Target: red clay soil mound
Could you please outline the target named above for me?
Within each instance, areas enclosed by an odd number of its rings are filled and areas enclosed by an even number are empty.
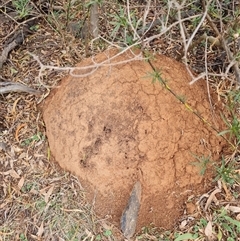
[[[203,191],[210,182],[204,177],[199,174],[200,169],[192,164],[197,161],[192,155],[209,156],[216,160],[221,152],[223,140],[206,124],[205,124],[190,111],[165,88],[159,82],[153,83],[152,78],[153,70],[147,61],[134,61],[117,65],[112,64],[134,57],[128,52],[101,66],[93,73],[88,75],[87,70],[75,71],[75,74],[85,74],[85,77],[76,77],[70,76],[62,80],[61,86],[46,101],[43,107],[43,114],[52,155],[61,167],[77,175],[88,193],[90,202],[95,198],[95,210],[102,217],[109,217],[114,223],[119,224],[121,215],[128,201],[134,183],[140,181],[142,188],[142,196],[138,222],[138,228],[152,223],[158,226],[169,228],[173,226],[181,213],[184,202],[189,195]],[[189,84],[190,79],[184,66],[176,61],[163,56],[156,56],[152,62],[155,67],[160,70],[161,76],[178,96],[182,96],[191,106],[195,110],[211,123],[220,121],[212,119],[204,79],[191,86]],[[101,62],[116,54],[116,51],[107,51],[94,58],[94,62]],[[78,66],[82,67],[94,64],[92,58],[82,61]]]

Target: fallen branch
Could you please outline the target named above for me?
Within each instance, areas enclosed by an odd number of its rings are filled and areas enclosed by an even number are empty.
[[[9,53],[15,48],[19,45],[21,45],[28,34],[32,33],[33,32],[29,29],[35,24],[35,20],[40,17],[36,17],[25,21],[24,23],[20,23],[7,37],[12,36],[6,42],[6,43],[4,48],[0,57],[0,69],[1,69],[3,65],[7,60]],[[22,26],[22,28],[16,31],[16,29],[20,26]],[[5,40],[6,38],[6,37],[4,38]]]
[[[16,46],[20,45],[23,41],[23,35],[19,34],[18,37],[11,42],[3,49],[2,54],[0,57],[0,69],[1,69],[3,65],[6,61],[8,57],[9,52],[13,50]]]
[[[4,94],[12,92],[26,92],[32,94],[38,95],[42,94],[41,91],[37,90],[34,89],[27,86],[23,85],[19,83],[9,82],[0,82],[0,94]]]

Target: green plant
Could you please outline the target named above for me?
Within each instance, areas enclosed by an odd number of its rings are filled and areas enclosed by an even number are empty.
[[[27,193],[27,192],[31,191],[31,189],[35,186],[34,183],[26,182],[28,183],[25,183],[23,187],[22,186],[21,190],[23,193]]]
[[[202,240],[203,236],[202,231],[203,230],[206,228],[208,221],[206,219],[202,218],[186,233],[182,233],[176,232],[174,234],[174,241],[192,240]]]
[[[36,201],[35,206],[38,211],[43,212],[47,204],[43,199],[40,199]]]
[[[28,241],[27,236],[26,238],[25,234],[21,233],[19,236],[19,239],[22,241]]]
[[[79,239],[77,238],[78,232],[78,226],[76,225],[72,225],[70,229],[66,234],[67,240],[78,241]]]
[[[216,226],[216,230],[215,230],[217,234],[218,240],[222,240],[233,241],[237,240],[240,234],[240,222],[236,220],[229,216],[226,209],[222,208],[214,213],[213,218],[213,224],[217,225]]]
[[[232,185],[239,181],[240,180],[240,176],[238,172],[236,172],[236,164],[235,160],[234,160],[227,162],[222,156],[221,165],[220,167],[216,167],[217,176],[216,176],[215,180],[221,180],[227,184]]]
[[[18,14],[18,17],[21,19],[29,15],[32,9],[29,5],[30,1],[31,0],[13,0],[12,2],[14,7],[15,7]]]
[[[112,14],[110,14],[111,21],[110,22],[113,28],[112,32],[110,36],[113,38],[117,38],[121,41],[124,41],[124,44],[130,45],[134,43],[134,37],[132,31],[131,25],[135,29],[137,28],[137,19],[136,15],[134,11],[130,12],[130,15],[129,18],[128,18],[125,8],[124,8],[121,6],[119,6],[119,11],[112,10],[115,12]],[[129,19],[130,17],[131,21],[131,24],[129,22]]]
[[[165,86],[166,82],[167,81],[163,79],[162,75],[161,70],[154,70],[154,71],[147,74],[146,78],[150,78],[152,79],[152,83],[156,83],[156,81],[157,81],[164,86]]]
[[[109,237],[112,236],[112,231],[108,229],[106,229],[103,233],[103,234],[105,237]]]
[[[206,171],[208,165],[211,163],[210,156],[207,157],[203,156],[200,157],[194,154],[192,154],[197,161],[196,162],[192,162],[191,164],[198,167],[200,171],[200,175],[204,175]]]
[[[40,132],[38,132],[38,133],[27,139],[23,141],[22,141],[21,145],[23,146],[27,146],[31,144],[33,142],[37,142],[45,139],[45,136]]]
[[[219,135],[222,135],[229,134],[229,139],[230,141],[234,139],[238,140],[237,141],[236,145],[237,147],[240,143],[240,123],[237,116],[235,115],[231,118],[233,119],[228,121],[223,115],[221,115],[223,120],[227,126],[229,128],[219,133]]]
[[[221,114],[221,116],[223,120],[227,127],[227,129],[219,133],[219,135],[223,135],[221,136],[228,134],[229,136],[229,140],[235,142],[235,145],[237,148],[240,143],[240,122],[238,117],[239,113],[240,105],[240,92],[235,90],[233,91],[229,91],[228,95],[227,96],[227,109],[230,115],[228,118],[225,115]]]
[[[91,7],[92,5],[97,4],[101,5],[103,2],[103,0],[89,0],[91,1],[87,2],[85,6],[87,7]]]
[[[177,234],[176,235],[176,239],[175,237],[174,241],[181,241],[190,240],[194,240],[198,238],[198,234],[184,233],[186,234],[179,234],[181,235]]]

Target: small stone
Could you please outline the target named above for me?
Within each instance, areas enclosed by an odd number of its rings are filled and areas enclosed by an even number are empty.
[[[122,215],[120,225],[121,223],[121,229],[123,233],[124,236],[128,239],[129,239],[134,235],[136,228],[138,213],[140,208],[141,198],[141,183],[139,182],[137,182],[134,186],[132,191],[127,205]]]

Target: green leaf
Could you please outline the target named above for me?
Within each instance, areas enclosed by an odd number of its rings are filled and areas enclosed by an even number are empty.
[[[240,222],[231,218],[232,217],[226,216],[225,215],[225,220],[226,220],[233,224],[234,225],[236,225],[239,229],[240,227]]]
[[[190,233],[185,233],[187,234],[183,234],[179,236],[175,239],[173,240],[176,241],[182,241],[190,239],[196,239],[196,236]]]
[[[229,232],[232,233],[232,229],[231,226],[230,226],[226,223],[222,223],[223,228]]]
[[[102,238],[100,234],[99,233],[96,237],[96,240],[102,240]]]
[[[220,229],[217,235],[218,241],[221,241],[222,239],[222,233]]]
[[[103,234],[104,234],[104,236],[108,237],[112,235],[112,231],[110,230],[105,230]]]

